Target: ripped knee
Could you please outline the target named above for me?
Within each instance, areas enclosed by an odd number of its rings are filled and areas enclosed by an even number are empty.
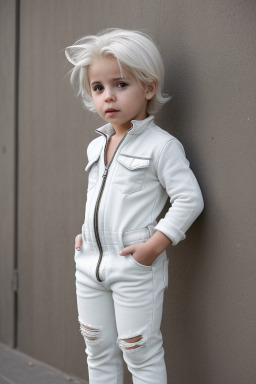
[[[129,338],[125,338],[119,337],[117,341],[118,345],[119,346],[121,350],[131,352],[138,350],[140,348],[146,347],[145,346],[147,340],[146,336],[140,335],[137,336]]]
[[[92,344],[96,344],[102,341],[103,339],[102,331],[102,327],[98,326],[93,327],[92,325],[84,323],[83,321],[79,320],[80,324],[80,331],[86,342]]]

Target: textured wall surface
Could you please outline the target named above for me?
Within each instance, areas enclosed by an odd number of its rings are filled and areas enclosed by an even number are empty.
[[[255,1],[217,0],[172,1],[134,0],[127,2],[116,0],[73,1],[65,0],[22,0],[20,4],[20,55],[19,78],[19,165],[18,256],[20,277],[18,323],[18,349],[74,375],[87,378],[83,341],[78,331],[75,297],[73,250],[75,236],[80,230],[83,221],[86,189],[86,148],[102,121],[83,108],[70,87],[67,73],[70,68],[62,50],[83,35],[95,33],[106,27],[118,27],[144,30],[156,41],[163,56],[166,72],[165,88],[174,97],[157,118],[159,125],[181,140],[203,192],[205,200],[205,211],[188,232],[187,239],[176,247],[169,247],[169,288],[166,292],[162,331],[163,330],[169,384],[252,384],[256,382],[255,360],[256,350],[255,336],[256,312],[255,306],[256,274],[255,241],[256,209],[255,151],[256,57],[255,37],[256,33],[256,5]],[[12,225],[5,229],[7,236],[1,247],[1,278],[6,249],[14,247],[6,240],[12,238]],[[5,29],[11,29],[9,46],[14,48],[12,15],[8,14]],[[9,191],[7,202],[12,200],[13,186],[10,180],[0,192]],[[3,217],[11,224],[12,204]],[[12,175],[14,164],[10,158],[7,168]],[[6,140],[12,140],[12,127],[7,136]],[[125,384],[132,383],[128,372]],[[3,68],[0,75],[1,84],[5,75]],[[11,113],[8,118],[11,128],[13,117]],[[1,324],[0,336],[6,325]],[[5,124],[1,119],[1,134]],[[1,210],[6,208],[1,201]]]
[[[1,1],[0,4],[0,215],[1,219],[0,238],[0,340],[12,347],[14,343],[14,294],[12,290],[12,280],[14,265],[15,244],[14,240],[15,234],[15,1]]]

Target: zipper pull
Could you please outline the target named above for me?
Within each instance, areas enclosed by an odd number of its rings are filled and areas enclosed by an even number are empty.
[[[103,173],[102,177],[105,178],[106,178],[108,171],[108,167],[105,167],[104,173]]]

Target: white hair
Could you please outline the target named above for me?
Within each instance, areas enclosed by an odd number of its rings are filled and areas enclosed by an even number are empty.
[[[71,71],[71,76],[70,80],[72,85],[78,84],[78,95],[81,95],[84,105],[91,111],[96,112],[91,95],[88,73],[89,67],[95,57],[101,56],[111,56],[117,59],[122,75],[122,66],[126,67],[142,84],[149,84],[156,81],[157,86],[157,90],[152,99],[147,102],[147,114],[155,114],[161,107],[165,103],[171,98],[163,94],[164,68],[162,59],[158,49],[150,37],[140,31],[136,31],[119,29],[107,29],[100,32],[96,35],[91,35],[83,37],[73,44],[65,49],[66,58],[75,66]]]

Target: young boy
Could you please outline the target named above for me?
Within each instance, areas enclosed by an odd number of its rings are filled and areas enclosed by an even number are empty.
[[[104,31],[95,36],[87,36],[66,49],[66,56],[74,66],[71,76],[72,83],[78,78],[79,92],[87,108],[97,113],[108,123],[95,131],[100,135],[88,145],[88,163],[86,169],[89,173],[87,200],[82,234],[76,237],[75,246],[77,301],[82,334],[85,338],[90,384],[123,384],[123,376],[121,351],[136,384],[166,384],[167,380],[160,328],[161,323],[164,291],[168,283],[168,262],[165,250],[169,244],[175,245],[185,238],[185,233],[203,209],[203,201],[200,189],[187,160],[182,146],[178,140],[155,124],[153,116],[169,98],[162,94],[164,75],[162,59],[156,46],[148,36],[136,31],[114,29]],[[162,210],[169,195],[171,206],[164,218],[157,223],[156,219]]]

